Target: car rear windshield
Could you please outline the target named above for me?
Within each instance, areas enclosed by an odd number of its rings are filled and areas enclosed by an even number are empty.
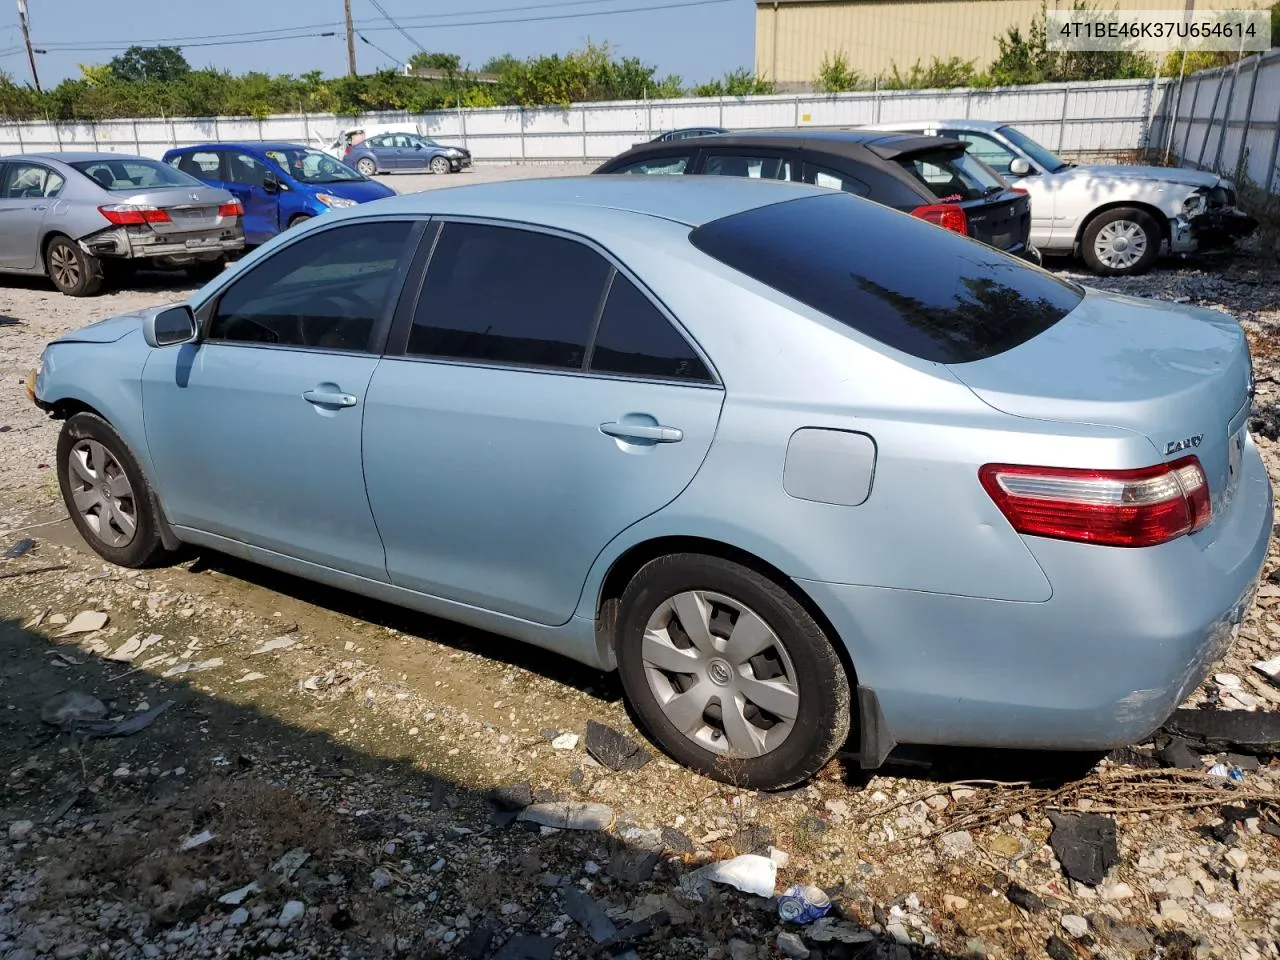
[[[980,199],[1003,190],[1005,186],[996,175],[967,153],[954,150],[934,150],[897,157],[896,162],[919,180],[942,202],[958,203]]]
[[[143,158],[111,158],[72,162],[71,166],[94,181],[106,190],[124,192],[160,188],[205,186],[200,181],[162,162]]]
[[[925,360],[942,363],[965,363],[997,355],[1028,341],[1056,324],[1083,299],[1083,289],[978,242],[870,201],[840,192],[763,206],[707,223],[691,231],[690,240],[697,249],[734,269],[890,347]]]

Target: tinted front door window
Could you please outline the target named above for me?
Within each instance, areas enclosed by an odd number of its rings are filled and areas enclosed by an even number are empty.
[[[580,370],[610,267],[600,255],[577,241],[520,229],[457,222],[445,223],[434,250],[420,298],[407,348],[409,354],[479,362]]]
[[[220,298],[205,337],[209,340],[364,352],[372,349],[371,340],[398,289],[403,260],[412,226],[409,222],[373,222],[345,226],[313,234],[283,249],[232,284]]]

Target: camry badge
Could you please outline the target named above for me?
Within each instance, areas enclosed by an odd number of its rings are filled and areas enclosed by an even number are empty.
[[[1199,447],[1203,439],[1203,434],[1174,441],[1169,441],[1166,445],[1165,452],[1165,456],[1185,450]]]

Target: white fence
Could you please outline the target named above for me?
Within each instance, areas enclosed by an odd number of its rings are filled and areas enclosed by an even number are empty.
[[[1166,87],[1163,114],[1174,119],[1164,126],[1162,151],[1186,165],[1244,178],[1272,194],[1280,193],[1280,170],[1277,165],[1280,148],[1280,49],[1249,57],[1232,66],[1188,75],[1180,86],[1177,82]]]
[[[529,161],[604,160],[668,128],[707,125],[735,128],[844,126],[926,118],[969,117],[1010,121],[1053,150],[1080,157],[1124,157],[1160,144],[1161,110],[1170,81],[1133,80],[1070,84],[1053,84],[991,90],[871,91],[832,95],[806,94],[762,97],[595,103],[559,108],[493,108],[430,113],[420,116],[383,114],[364,116],[361,121],[411,120],[432,136],[465,144],[479,161]],[[158,157],[174,146],[220,141],[273,140],[322,144],[353,120],[330,115],[292,115],[259,120],[238,118],[117,120],[94,123],[0,123],[0,154],[55,150],[110,150]]]

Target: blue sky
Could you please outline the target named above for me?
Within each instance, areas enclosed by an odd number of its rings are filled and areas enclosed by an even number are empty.
[[[677,73],[688,83],[707,80],[739,67],[752,66],[755,6],[751,0],[448,0],[426,4],[412,0],[352,0],[353,18],[368,43],[357,40],[357,65],[361,73],[407,60],[419,48],[384,19],[379,6],[427,50],[453,52],[476,68],[491,56],[509,52],[520,57],[578,49],[587,39],[609,42],[618,52],[657,66],[659,74]],[[36,57],[42,84],[49,87],[66,77],[79,77],[78,63],[103,63],[132,42],[175,41],[195,67],[212,66],[238,72],[253,69],[276,73],[298,73],[317,68],[332,76],[346,71],[342,0],[275,0],[126,0],[123,4],[90,0],[27,0],[33,44],[48,51]],[[0,0],[0,68],[22,83],[31,81],[13,0]],[[270,37],[283,38],[251,44],[243,40]],[[313,36],[334,30],[334,37]]]

